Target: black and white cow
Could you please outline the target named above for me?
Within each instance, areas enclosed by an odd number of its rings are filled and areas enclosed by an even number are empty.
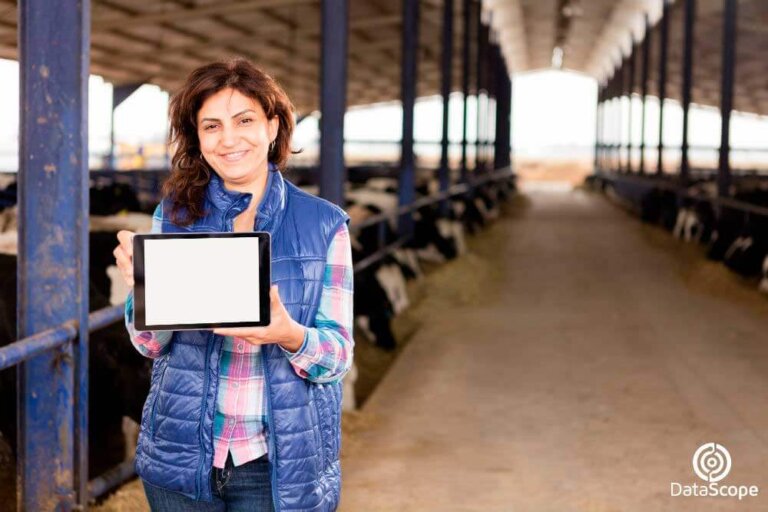
[[[768,220],[764,215],[748,214],[742,210],[723,205],[718,207],[719,213],[716,213],[713,202],[717,195],[716,183],[710,181],[692,185],[687,191],[691,204],[680,209],[674,231],[675,236],[683,240],[699,242],[707,245],[707,258],[717,261],[723,261],[726,266],[735,272],[746,277],[759,275],[763,270],[763,263],[768,253]],[[732,196],[734,200],[753,205],[768,206],[768,189],[762,183],[749,180],[743,180],[735,184]],[[764,286],[768,288],[768,281]]]
[[[716,213],[711,202],[717,195],[717,186],[715,182],[709,181],[704,181],[690,185],[687,189],[683,202],[679,210],[673,233],[678,238],[687,242],[695,242],[705,244],[709,244],[711,240],[716,221]]]

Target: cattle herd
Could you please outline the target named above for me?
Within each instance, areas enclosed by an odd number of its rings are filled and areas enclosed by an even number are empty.
[[[498,215],[499,204],[515,189],[512,179],[489,182],[475,189],[474,193],[455,197],[441,205],[437,203],[422,206],[413,214],[413,235],[380,258],[376,257],[381,248],[399,240],[397,226],[397,181],[390,178],[375,178],[347,184],[347,210],[350,214],[353,256],[356,265],[354,302],[356,342],[364,338],[383,350],[392,350],[398,345],[390,322],[410,305],[405,282],[424,276],[424,266],[438,264],[457,257],[466,252],[465,233],[474,233]],[[141,411],[149,386],[152,361],[141,356],[132,346],[122,323],[118,323],[90,333],[89,471],[91,479],[132,456]],[[93,311],[123,302],[128,291],[115,268],[112,252],[117,243],[116,232],[122,229],[147,233],[151,227],[151,214],[155,205],[141,201],[128,184],[95,185],[90,191],[90,231],[89,244],[90,274],[89,305]],[[0,347],[17,340],[16,319],[17,197],[15,181],[0,190]],[[0,372],[0,440],[14,450],[16,445],[16,371],[12,368]],[[344,408],[354,408],[354,380],[357,372],[354,367],[344,380]],[[433,194],[437,188],[435,179],[423,179],[417,189],[417,197]],[[376,215],[386,219],[359,229],[355,226]],[[368,263],[359,269],[356,264],[367,259]]]
[[[768,181],[762,176],[739,176],[732,184],[728,201],[718,201],[717,185],[714,181],[707,179],[696,180],[686,187],[680,188],[664,182],[654,185],[652,181],[612,180],[597,181],[609,197],[637,212],[644,221],[659,224],[671,231],[675,237],[686,242],[704,245],[708,259],[723,262],[729,269],[746,278],[758,281],[758,289],[768,295]]]

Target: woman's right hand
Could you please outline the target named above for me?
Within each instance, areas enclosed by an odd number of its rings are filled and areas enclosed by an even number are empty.
[[[126,230],[122,230],[117,233],[119,244],[113,252],[118,267],[124,280],[129,287],[134,287],[134,278],[132,257],[133,249],[133,238],[135,233]]]

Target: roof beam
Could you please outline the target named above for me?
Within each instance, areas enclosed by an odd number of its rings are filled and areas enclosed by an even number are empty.
[[[153,24],[164,22],[175,22],[183,20],[206,18],[222,14],[233,15],[263,9],[278,8],[297,5],[317,4],[317,0],[221,0],[217,2],[192,9],[179,8],[167,11],[138,14],[128,16],[122,15],[116,15],[93,17],[93,30],[101,30],[125,27],[127,23],[134,23],[142,25]]]

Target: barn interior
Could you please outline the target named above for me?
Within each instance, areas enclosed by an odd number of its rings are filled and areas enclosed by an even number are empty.
[[[762,344],[768,324],[768,145],[761,137],[768,120],[768,90],[761,59],[768,46],[768,5],[758,0],[170,0],[151,2],[120,0],[0,1],[0,58],[19,62],[18,169],[0,169],[0,278],[3,284],[0,353],[0,503],[9,510],[90,509],[107,512],[150,510],[134,466],[135,439],[153,367],[133,349],[123,326],[127,289],[116,278],[112,253],[117,229],[148,233],[174,149],[163,141],[156,157],[123,153],[115,138],[115,110],[148,83],[173,96],[193,69],[215,60],[243,57],[259,65],[282,85],[295,107],[297,127],[317,122],[318,144],[292,159],[283,174],[294,184],[348,210],[355,278],[354,368],[344,378],[341,511],[617,510],[758,510],[766,508],[764,466],[768,451],[768,349]],[[547,181],[536,181],[515,142],[531,119],[514,121],[517,107],[530,99],[516,95],[516,84],[542,69],[577,74],[595,86],[588,158],[578,162],[536,157],[537,168],[566,168]],[[88,79],[93,73],[112,85],[110,144],[103,154],[88,153]],[[399,108],[397,141],[364,139],[345,126],[345,115],[381,105]],[[430,98],[439,105],[440,117],[415,120],[416,105]],[[432,124],[440,139],[419,141],[418,123]],[[702,496],[696,485],[725,489],[717,499]],[[379,159],[381,146],[393,147],[395,158]],[[548,122],[556,125],[574,114],[566,110]]]

